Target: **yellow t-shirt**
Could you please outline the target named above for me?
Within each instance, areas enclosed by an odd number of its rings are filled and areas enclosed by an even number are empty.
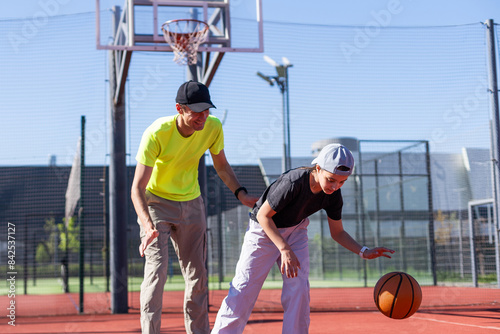
[[[150,192],[160,197],[175,201],[188,201],[196,198],[201,195],[198,179],[198,167],[199,161],[208,148],[212,154],[218,155],[224,147],[224,141],[221,121],[211,114],[207,119],[203,130],[195,132],[187,138],[182,136],[177,129],[176,122],[177,115],[160,118],[153,122],[144,132],[136,157],[137,162],[154,168],[147,187]]]

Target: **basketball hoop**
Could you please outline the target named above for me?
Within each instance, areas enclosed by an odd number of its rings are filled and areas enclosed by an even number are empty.
[[[198,47],[207,39],[209,28],[208,24],[202,21],[191,19],[178,19],[165,22],[161,27],[166,43],[168,43],[173,50],[174,54],[174,61],[181,65],[193,65],[197,63],[197,55]]]

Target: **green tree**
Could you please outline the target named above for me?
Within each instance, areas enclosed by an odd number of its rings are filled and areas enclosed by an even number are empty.
[[[80,244],[79,241],[79,227],[76,223],[74,217],[71,218],[66,226],[64,218],[62,223],[55,224],[55,218],[46,218],[44,228],[45,234],[45,238],[42,239],[37,246],[36,255],[36,261],[40,263],[49,262],[53,260],[56,253],[56,247],[61,251],[66,252],[66,248],[69,253],[78,253]]]
[[[58,227],[60,241],[59,245],[59,249],[65,251],[67,245],[68,252],[73,253],[78,253],[80,245],[79,236],[79,225],[76,224],[74,217],[71,217],[67,225],[65,224],[65,220],[63,217],[63,223],[57,224],[57,229]]]
[[[45,220],[45,223],[43,228],[45,232],[45,237],[41,240],[37,246],[36,257],[37,262],[41,263],[48,262],[52,261],[55,253],[56,248],[58,244],[59,240],[57,240],[58,235],[56,226],[55,219],[52,217]]]

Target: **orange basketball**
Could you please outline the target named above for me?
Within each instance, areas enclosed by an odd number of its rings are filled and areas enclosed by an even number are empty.
[[[422,293],[419,283],[411,276],[403,272],[390,272],[381,277],[378,281],[374,289],[374,300],[377,307],[382,313],[388,317],[395,319],[404,319],[410,317],[417,311],[420,306],[422,298]]]

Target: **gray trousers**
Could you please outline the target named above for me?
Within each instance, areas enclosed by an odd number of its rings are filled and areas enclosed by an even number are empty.
[[[210,332],[208,316],[208,294],[206,260],[206,227],[205,206],[201,196],[191,201],[181,202],[167,200],[146,192],[146,196],[150,215],[159,233],[159,237],[148,246],[145,252],[145,261],[144,278],[141,288],[140,302],[141,306],[141,320],[142,334],[159,334],[161,326],[162,302],[164,287],[167,279],[168,255],[168,241],[170,237],[179,260],[180,267],[185,281],[184,310],[184,315],[186,332],[190,334],[204,334]],[[141,228],[141,240],[144,236],[144,231],[139,221]]]

